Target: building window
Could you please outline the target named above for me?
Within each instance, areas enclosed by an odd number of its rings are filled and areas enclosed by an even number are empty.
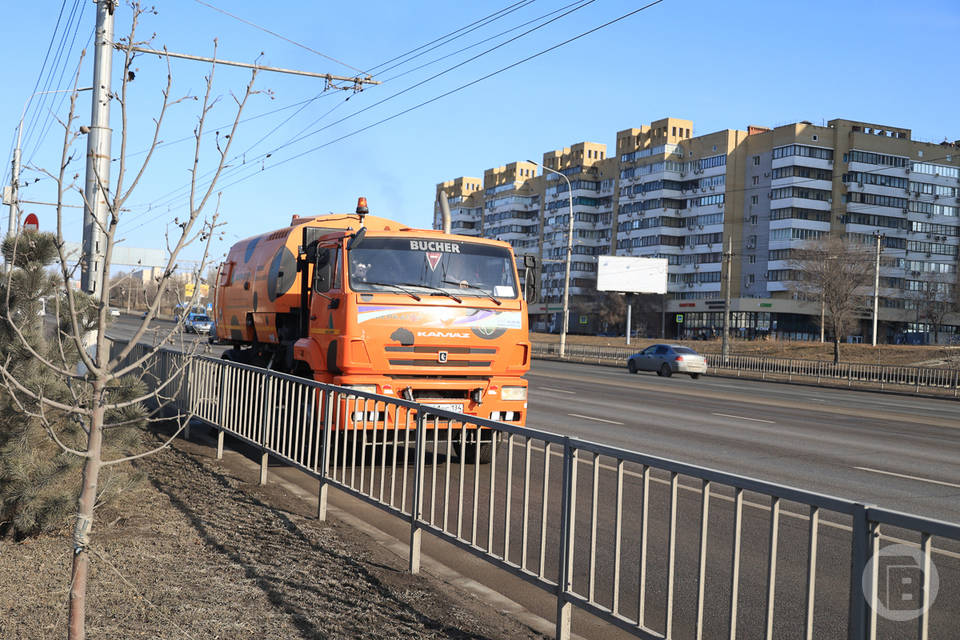
[[[675,136],[677,135],[677,130],[676,126],[673,126],[672,129],[672,135]]]
[[[759,176],[754,176],[753,175],[752,180],[753,185],[758,185],[759,183]]]
[[[758,204],[758,196],[756,195],[752,195],[751,198],[751,204],[755,205]]]
[[[751,264],[756,264],[757,256],[755,255],[749,255],[748,258],[748,263]]]
[[[759,166],[760,162],[760,157],[759,155],[755,155],[754,157],[753,155],[753,165],[755,166]]]
[[[691,134],[690,135],[690,130],[688,127],[686,130],[686,136],[684,136],[689,138]]]
[[[812,137],[812,141],[818,141],[818,135],[814,134]]]

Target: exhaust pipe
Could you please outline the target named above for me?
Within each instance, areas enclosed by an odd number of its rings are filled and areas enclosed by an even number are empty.
[[[440,206],[442,217],[442,229],[443,233],[448,234],[451,232],[451,216],[447,199],[447,197],[444,190],[439,190],[437,198]]]

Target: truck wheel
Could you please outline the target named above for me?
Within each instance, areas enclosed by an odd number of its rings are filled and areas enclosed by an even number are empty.
[[[463,455],[461,459],[463,463],[472,464],[476,463],[483,464],[489,464],[492,459],[495,446],[499,447],[500,441],[498,432],[493,432],[492,435],[494,442],[480,442],[479,451],[476,442],[467,442],[464,448]],[[454,449],[455,456],[460,458],[460,446],[458,441]]]

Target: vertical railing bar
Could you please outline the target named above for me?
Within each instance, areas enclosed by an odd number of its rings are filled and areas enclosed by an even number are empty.
[[[869,589],[865,589],[863,583],[864,573],[866,569],[871,545],[868,545],[869,527],[865,505],[857,503],[853,505],[852,512],[851,551],[851,566],[849,592],[848,640],[862,640],[867,637],[868,618],[866,609],[869,596]]]
[[[410,573],[415,574],[419,573],[420,565],[420,555],[422,531],[421,526],[422,517],[423,469],[425,462],[425,414],[418,410],[416,426],[415,462],[414,487],[410,520],[411,524],[410,543]]]
[[[734,538],[732,556],[732,569],[730,595],[730,616],[729,639],[734,640],[736,636],[740,562],[742,518],[743,492],[742,487],[735,487],[734,514]]]
[[[597,531],[598,497],[599,471],[599,454],[593,453],[592,497],[591,498],[591,524],[589,565],[588,572],[589,576],[588,581],[588,601],[592,603],[595,601],[596,547]]]
[[[330,443],[332,428],[332,400],[330,391],[319,391],[323,405],[323,432],[321,438],[321,452],[319,475],[320,484],[318,496],[318,520],[322,521],[326,520],[328,490],[329,486]],[[320,414],[318,402],[317,414]]]
[[[353,402],[353,411],[349,414],[348,419],[350,425],[351,439],[351,452],[350,479],[349,488],[355,489],[356,456],[357,450],[357,424],[356,417],[359,400],[359,396],[352,396]]]
[[[870,606],[868,610],[869,621],[868,628],[868,636],[869,640],[876,640],[877,634],[877,617],[879,608],[878,599],[878,586],[880,531],[879,524],[874,522],[868,522],[870,557],[873,561],[869,562],[870,572],[870,583],[869,598]]]
[[[345,427],[346,422],[343,418],[344,409],[348,408],[345,400],[343,396],[340,392],[334,392],[334,424],[336,427],[336,434],[333,438],[334,442],[334,464],[340,468],[339,480],[340,484],[345,484],[346,456],[346,435],[347,431]],[[343,455],[342,460],[338,457],[340,453],[341,445],[342,444]],[[337,479],[336,469],[334,469],[334,478]]]
[[[769,548],[767,586],[767,596],[765,624],[766,631],[765,638],[769,640],[773,640],[775,597],[779,527],[780,507],[780,498],[773,496],[771,500],[771,518],[769,536]]]
[[[372,399],[373,407],[371,423],[369,427],[371,441],[369,446],[370,452],[369,466],[370,468],[368,490],[369,497],[373,498],[375,494],[375,487],[377,443],[377,439],[379,431],[377,427],[378,421],[378,406],[379,402]],[[365,402],[365,409],[368,407]]]
[[[405,443],[404,450],[401,499],[401,512],[405,511],[405,507],[407,498],[407,492],[406,490],[408,477],[410,433],[410,421],[413,410],[408,408],[405,414],[405,420],[404,439]],[[420,413],[418,410],[418,420]]]
[[[561,498],[561,512],[559,553],[558,564],[556,629],[555,636],[556,640],[568,640],[570,635],[572,606],[568,599],[568,594],[572,592],[573,578],[572,574],[575,533],[574,526],[576,514],[575,498],[576,494],[577,450],[569,444],[569,438],[565,438],[561,482],[562,489]]]
[[[489,481],[488,504],[487,522],[488,526],[487,537],[487,553],[493,555],[493,538],[495,515],[494,516],[495,493],[496,461],[496,454],[497,450],[496,441],[498,434],[491,431],[491,459],[489,469]],[[480,434],[478,431],[478,443],[480,439]]]
[[[818,550],[819,507],[811,506],[809,511],[808,534],[808,558],[806,596],[805,640],[814,640],[814,618],[816,583],[816,569]]]
[[[438,456],[438,445],[439,417],[435,415],[433,419],[432,467],[431,472],[430,510],[430,517],[429,521],[431,525],[435,525],[436,487]]]
[[[623,505],[623,493],[624,459],[617,459],[617,468],[615,512],[615,518],[614,563],[613,588],[611,611],[615,616],[619,614],[620,578],[621,566],[622,521]]]
[[[459,470],[458,474],[459,486],[458,490],[457,539],[462,539],[462,527],[464,500],[464,485],[466,446],[466,424],[461,422],[460,431],[460,435],[458,444],[460,449],[458,459],[458,466]]]
[[[383,401],[383,416],[382,427],[380,431],[382,441],[381,454],[379,500],[384,503],[384,494],[386,474],[387,446],[388,421],[390,405]],[[392,505],[392,495],[386,503]],[[378,410],[377,415],[377,423],[380,423]]]
[[[698,562],[698,581],[696,630],[696,640],[702,640],[703,632],[704,597],[705,591],[709,513],[712,483],[708,480],[703,480],[701,490],[701,519],[700,544]]]
[[[399,451],[399,421],[400,405],[394,405],[393,426],[394,424],[393,439],[393,450],[391,458],[390,500],[390,505],[395,506],[395,496],[396,464]]]
[[[361,431],[360,461],[359,478],[359,493],[364,494],[364,485],[366,462],[368,421],[367,420],[369,398],[363,398],[363,405],[361,423],[362,424]]]
[[[480,453],[480,427],[475,425],[474,435],[475,439],[473,462],[474,469],[473,492],[471,544],[476,546],[479,508],[478,510],[479,494],[479,473],[480,467],[479,463]]]
[[[526,570],[527,564],[527,559],[529,504],[529,495],[530,473],[531,453],[532,441],[529,436],[525,436],[525,455],[524,470],[523,493],[523,507],[521,539],[521,559],[520,563],[521,569]]]
[[[511,432],[507,438],[507,461],[505,485],[504,533],[503,557],[504,561],[509,562],[510,536],[511,531],[512,497],[513,451],[515,434]]]
[[[540,546],[538,573],[539,578],[544,578],[545,564],[546,538],[546,531],[548,516],[549,474],[550,452],[551,443],[545,441],[544,448],[544,464],[543,487],[543,495],[541,509]]]
[[[921,587],[919,598],[918,606],[920,610],[919,627],[919,640],[929,640],[929,611],[931,603],[930,598],[932,563],[931,557],[932,547],[932,537],[929,533],[921,532],[921,551],[922,555],[921,564]]]
[[[448,421],[445,435],[444,486],[443,509],[443,521],[442,530],[448,533],[449,513],[450,483],[452,451],[452,435],[453,421]]]
[[[674,591],[676,579],[676,551],[678,495],[679,477],[677,472],[671,472],[670,487],[670,511],[669,520],[667,584],[665,637],[669,640],[672,636],[674,602]]]
[[[642,469],[641,501],[642,499],[641,512],[640,568],[638,578],[639,582],[638,595],[638,627],[645,627],[646,575],[649,509],[650,493],[650,467],[646,465]]]

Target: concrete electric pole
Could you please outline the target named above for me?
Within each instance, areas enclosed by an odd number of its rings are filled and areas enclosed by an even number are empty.
[[[111,144],[110,113],[112,60],[114,29],[114,0],[97,0],[97,17],[95,35],[93,90],[91,118],[88,135],[87,158],[84,197],[83,254],[81,261],[81,288],[98,300],[102,296],[104,252],[106,248],[107,203],[110,183]]]

